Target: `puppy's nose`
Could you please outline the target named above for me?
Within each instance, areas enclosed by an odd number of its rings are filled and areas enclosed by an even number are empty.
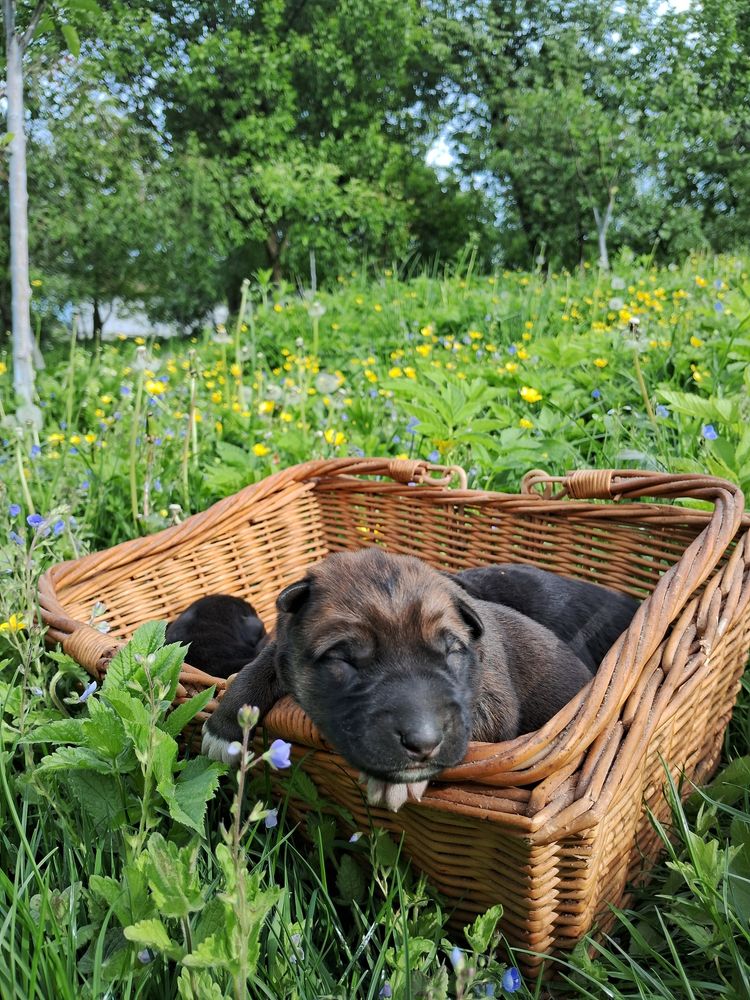
[[[400,742],[411,754],[420,759],[425,760],[433,756],[442,742],[442,736],[435,726],[427,720],[418,725],[411,726],[407,730],[399,732]]]

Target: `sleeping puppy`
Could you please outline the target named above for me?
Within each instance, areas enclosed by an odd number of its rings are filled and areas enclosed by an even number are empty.
[[[204,728],[203,753],[225,761],[227,745],[241,737],[236,715],[243,704],[258,705],[262,717],[283,694],[290,693],[328,740],[368,780],[369,801],[397,809],[409,795],[419,799],[429,779],[464,759],[469,740],[502,741],[539,728],[568,702],[593,676],[586,664],[552,631],[512,609],[472,598],[457,582],[415,558],[388,554],[377,548],[332,554],[279,594],[277,632],[253,664],[243,668]]]
[[[605,587],[566,577],[525,564],[500,564],[464,570],[450,577],[476,599],[502,604],[519,611],[549,629],[570,646],[579,658],[594,672],[621,633],[627,628],[639,605],[635,599]]]
[[[227,677],[237,672],[256,657],[266,638],[265,628],[251,604],[240,598],[227,595],[211,595],[199,599],[193,603],[173,622],[168,625],[166,632],[166,643],[177,642],[189,644],[188,661],[191,665],[218,677]]]

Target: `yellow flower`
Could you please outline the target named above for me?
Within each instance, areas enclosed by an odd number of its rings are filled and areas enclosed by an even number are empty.
[[[418,354],[423,357],[427,357],[430,353],[432,348],[430,344],[418,344],[415,349]]]
[[[280,416],[281,421],[287,423],[291,422],[293,419],[293,415],[286,411],[281,411]]]
[[[260,415],[273,413],[274,408],[274,402],[270,400],[262,400],[258,405],[258,411]]]
[[[532,335],[528,332],[524,332],[522,335],[522,339],[527,342],[528,342],[532,339]]]
[[[64,442],[65,438],[64,435],[58,432],[54,432],[48,436],[47,440],[51,443],[55,444]]]
[[[600,368],[605,368],[608,364],[608,360],[600,357],[594,359],[594,365]]]
[[[433,335],[434,331],[434,327],[432,324],[428,324],[420,329],[421,335],[425,337],[429,337]]]
[[[273,308],[276,313],[280,313],[284,310],[282,309],[284,308],[282,304],[278,302],[274,304]]]
[[[21,618],[15,614],[11,614],[7,621],[0,623],[0,633],[15,633],[27,627]]]
[[[619,318],[621,322],[628,322],[632,318],[632,314],[627,308],[623,308],[619,310]]]
[[[221,402],[223,397],[221,392],[216,391],[211,394],[211,399],[213,403],[217,404]]]
[[[100,398],[100,402],[105,405],[106,405],[112,402],[112,397],[109,395],[102,395]]]
[[[356,296],[355,301],[356,305],[363,305],[364,303],[364,298],[361,296]]]
[[[403,374],[401,368],[397,367],[393,367],[389,370],[388,374],[390,378],[400,378]]]
[[[136,345],[141,346],[143,346],[146,342],[144,338],[139,336],[137,336],[134,341]]]
[[[230,374],[236,378],[241,375],[241,367],[237,363],[233,363],[230,367]]]
[[[7,370],[7,365],[3,362],[0,361],[0,375],[6,374]]]
[[[324,437],[327,443],[337,447],[345,442],[346,438],[344,434],[329,427],[324,433]]]
[[[533,322],[527,320],[524,324],[525,330],[529,331],[533,329]]]
[[[96,435],[90,432],[85,435],[84,440],[89,444],[95,443],[96,439]]]
[[[223,425],[221,420],[217,420],[216,422],[215,420],[215,429],[217,433],[221,434],[223,431]]]
[[[695,275],[695,284],[699,287],[705,287],[707,284],[706,279],[699,275]]]
[[[152,396],[158,396],[166,391],[166,386],[163,382],[152,379],[148,379],[145,383],[145,388],[148,394]]]
[[[417,375],[415,369],[408,366],[404,368],[404,373],[408,379],[416,379]]]
[[[513,362],[507,362],[504,369],[511,373],[515,372],[518,367],[517,363]]]
[[[477,340],[482,339],[483,335],[480,331],[475,330],[471,330],[467,332],[471,340]]]
[[[340,324],[335,322],[331,324],[331,329],[334,331],[338,331],[340,328]]]
[[[519,420],[519,426],[525,429],[530,429],[534,426],[532,421],[524,417]]]
[[[233,412],[238,413],[236,412],[240,412],[242,408],[240,403],[238,401],[234,401],[231,408]]]
[[[32,287],[41,287],[42,285],[42,280],[40,279],[32,279],[30,283]]]
[[[398,454],[397,453],[396,459],[399,460],[408,460],[409,456],[408,453],[403,452]]]
[[[383,307],[380,303],[376,303],[373,307],[375,311],[379,313],[382,312]]]
[[[534,403],[539,401],[543,398],[541,393],[537,389],[523,385],[519,392],[524,401],[528,403]]]
[[[262,457],[268,454],[270,450],[267,446],[261,443],[256,443],[252,448],[253,453],[258,457]]]
[[[81,439],[79,435],[77,434],[73,434],[69,439],[70,444],[74,445],[78,445],[80,443]]]
[[[519,347],[517,350],[516,355],[520,360],[524,360],[528,359],[529,355],[527,351],[523,347]]]
[[[694,348],[698,348],[703,346],[703,341],[698,338],[697,336],[693,335],[690,339],[690,343]]]

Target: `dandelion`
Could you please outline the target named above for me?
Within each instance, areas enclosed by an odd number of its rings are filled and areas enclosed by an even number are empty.
[[[504,973],[502,979],[502,986],[505,991],[511,993],[516,992],[522,986],[522,979],[519,971],[516,967],[510,966]]]
[[[701,432],[702,436],[705,440],[716,440],[719,436],[717,432],[712,424],[707,424],[702,426]]]
[[[290,758],[291,744],[280,739],[275,739],[267,752],[263,755],[263,759],[269,762],[275,769],[282,769],[290,766],[291,762]]]
[[[0,623],[0,633],[16,633],[26,628],[26,625],[20,616],[17,616],[15,613],[10,615],[9,620]]]
[[[541,393],[537,389],[523,385],[519,391],[520,394],[524,401],[531,404],[539,401],[543,398]]]

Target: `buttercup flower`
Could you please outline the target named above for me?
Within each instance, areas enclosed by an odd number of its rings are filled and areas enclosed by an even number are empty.
[[[0,633],[16,633],[26,628],[26,626],[22,619],[14,613],[10,615],[9,619],[7,621],[0,623]]]
[[[519,392],[524,401],[528,403],[534,403],[539,401],[543,398],[541,393],[537,389],[523,385]]]
[[[270,450],[267,446],[261,443],[256,443],[252,448],[253,453],[258,457],[262,457],[269,454]]]

